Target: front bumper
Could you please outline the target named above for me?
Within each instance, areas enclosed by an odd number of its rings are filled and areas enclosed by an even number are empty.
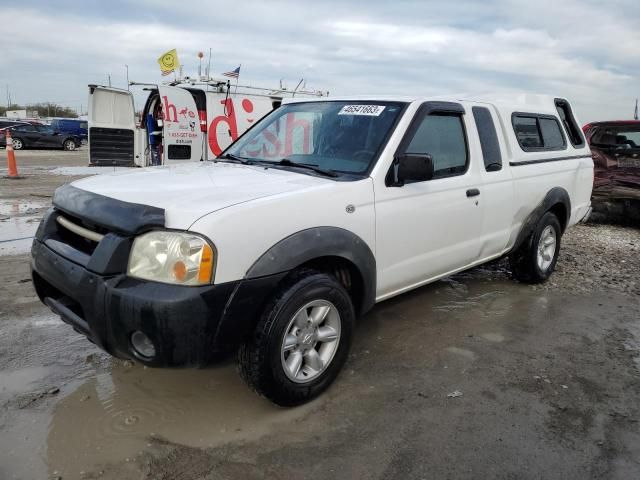
[[[216,359],[219,354],[235,349],[251,330],[270,291],[283,276],[280,275],[200,287],[186,287],[138,280],[121,275],[100,276],[63,257],[36,239],[32,248],[32,268],[33,282],[39,298],[66,322],[101,348],[116,357],[134,359],[152,367],[204,366]],[[156,355],[152,358],[140,357],[131,345],[131,335],[138,330],[146,334],[154,344]]]
[[[148,366],[157,367],[204,366],[219,358],[221,353],[233,350],[252,332],[254,325],[271,293],[286,273],[220,284],[195,287],[164,284],[127,277],[124,273],[133,236],[122,233],[108,233],[98,244],[93,252],[81,250],[83,246],[74,244],[59,229],[55,218],[63,213],[54,209],[47,213],[40,226],[33,243],[31,264],[33,281],[38,297],[66,322],[108,353],[120,358],[134,359]],[[131,334],[140,330],[153,342],[156,353],[151,359],[137,354],[131,343]]]

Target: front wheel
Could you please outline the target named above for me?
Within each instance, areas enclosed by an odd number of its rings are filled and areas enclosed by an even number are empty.
[[[68,139],[69,140],[65,140],[63,144],[63,149],[67,151],[74,151],[76,148],[76,144],[74,140]]]
[[[281,406],[291,406],[301,404],[314,398],[324,391],[335,379],[346,361],[350,346],[355,317],[354,309],[349,295],[342,285],[332,276],[311,270],[304,270],[295,273],[285,282],[265,309],[251,338],[246,341],[240,350],[239,359],[241,374],[247,383],[259,393]]]
[[[14,150],[21,150],[24,148],[24,144],[22,140],[19,138],[13,138],[12,141],[12,145]]]
[[[518,250],[511,255],[510,260],[513,277],[522,282],[534,284],[545,282],[554,271],[560,249],[561,227],[558,218],[551,212],[547,212],[539,221],[534,231]]]

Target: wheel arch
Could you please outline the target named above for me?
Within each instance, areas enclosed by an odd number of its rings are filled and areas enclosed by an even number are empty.
[[[541,218],[548,212],[554,213],[560,222],[562,233],[566,230],[571,216],[571,204],[570,197],[566,189],[559,187],[554,187],[548,191],[543,199],[534,209],[525,220],[517,237],[511,252],[516,251],[530,237]]]
[[[345,287],[351,296],[358,315],[364,314],[375,304],[376,278],[376,266],[375,257],[366,242],[352,232],[338,227],[315,227],[297,232],[279,241],[262,254],[248,270],[245,276],[246,279],[256,278],[294,270],[300,268],[311,268],[334,275]]]

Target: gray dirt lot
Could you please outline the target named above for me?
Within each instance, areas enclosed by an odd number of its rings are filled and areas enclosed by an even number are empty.
[[[0,478],[125,479],[404,478],[530,478],[561,479],[640,478],[640,254],[640,230],[602,225],[579,225],[565,235],[556,273],[546,285],[534,287],[511,282],[506,262],[498,262],[447,279],[380,304],[359,321],[352,353],[345,369],[331,389],[311,404],[293,409],[279,409],[251,393],[238,378],[232,359],[204,370],[154,370],[109,358],[38,303],[29,278],[27,253],[0,256]],[[18,181],[0,180],[0,202],[11,207],[9,217],[39,218],[55,186],[71,179],[41,172]],[[46,200],[28,209],[19,206],[33,198]],[[35,160],[31,167],[39,168],[44,160]]]

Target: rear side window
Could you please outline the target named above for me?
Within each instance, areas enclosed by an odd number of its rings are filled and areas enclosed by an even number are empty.
[[[585,142],[584,136],[573,115],[570,105],[566,100],[556,99],[555,102],[556,108],[562,124],[572,145],[575,147],[580,147],[584,146]]]
[[[434,169],[434,178],[439,178],[463,174],[467,169],[467,154],[466,137],[461,115],[450,115],[434,114],[425,116],[415,133],[407,148],[405,153],[429,154],[433,157]]]
[[[472,110],[479,136],[484,163],[486,171],[499,171],[502,167],[502,161],[500,147],[494,122],[491,114],[488,108],[484,107],[479,107],[473,106]]]
[[[560,129],[560,126],[556,120],[551,118],[539,118],[538,120],[543,139],[544,147],[549,148],[563,148],[565,144],[564,138]]]
[[[512,124],[520,147],[525,151],[534,151],[561,150],[566,149],[566,142],[559,123],[556,117],[550,115],[534,114],[524,114],[514,113],[512,117]]]

